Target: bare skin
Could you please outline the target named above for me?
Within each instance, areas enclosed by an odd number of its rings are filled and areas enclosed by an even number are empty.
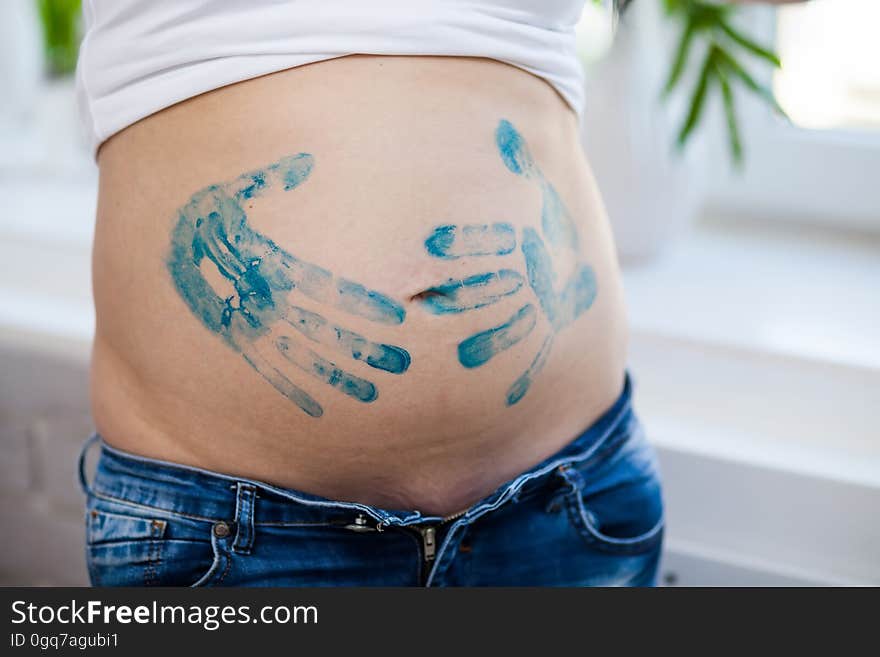
[[[518,69],[494,61],[462,58],[354,56],[306,66],[219,89],[154,114],[111,138],[101,147],[99,208],[94,248],[94,280],[97,320],[92,372],[93,414],[100,432],[111,445],[138,454],[260,480],[332,498],[441,515],[455,513],[567,444],[612,404],[622,388],[626,349],[626,327],[618,269],[605,213],[580,145],[575,115],[547,83]],[[182,207],[207,218],[213,206],[196,194],[219,183],[230,198],[242,190],[240,177],[304,152],[314,159],[302,183],[235,197],[249,229],[269,238],[280,251],[384,295],[406,313],[400,323],[376,322],[336,304],[301,295],[303,281],[272,296],[273,330],[249,341],[228,327],[213,332],[195,314],[171,276],[168,261]],[[554,325],[538,300],[524,258],[524,234],[541,234],[544,180],[551,182],[577,232],[577,247],[552,249],[552,265],[561,305],[563,283],[582,271],[594,277],[595,294]],[[320,313],[329,323],[378,343],[402,347],[412,360],[403,372],[386,371],[292,332],[281,334],[278,308]],[[513,270],[526,281],[518,291],[489,305],[458,313],[429,312],[439,284],[502,269]],[[517,238],[510,253],[448,258],[432,256],[425,243],[437,226],[509,224]],[[464,366],[458,356],[461,343],[469,336],[502,324],[529,302],[536,309],[534,330],[481,366]],[[375,387],[376,395],[350,396],[290,363],[290,351],[278,351],[279,340],[294,343]],[[244,320],[247,300],[257,294],[238,273],[226,280],[206,257],[199,269],[219,298],[231,298],[228,315]],[[498,152],[499,121],[508,120],[524,138],[539,175],[520,175]],[[524,396],[510,405],[507,394],[552,333],[552,347]],[[283,380],[294,384],[321,408],[319,418],[285,396]],[[268,362],[256,365],[242,351],[272,340]],[[266,303],[253,311],[269,316]]]

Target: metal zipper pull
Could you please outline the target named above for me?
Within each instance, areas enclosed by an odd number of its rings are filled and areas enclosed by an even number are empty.
[[[435,527],[430,526],[421,528],[419,530],[421,534],[423,543],[423,557],[426,562],[434,561],[436,550],[436,542],[435,544],[436,532]]]

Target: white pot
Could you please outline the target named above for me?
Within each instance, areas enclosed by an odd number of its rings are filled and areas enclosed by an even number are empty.
[[[595,172],[609,215],[621,259],[625,261],[643,260],[655,257],[676,233],[694,219],[702,204],[706,158],[705,140],[695,133],[684,154],[677,152],[674,146],[676,131],[686,109],[685,98],[672,96],[667,104],[661,101],[660,95],[672,57],[678,28],[662,13],[659,0],[636,0],[620,20],[614,42],[604,58],[589,67],[587,78],[587,98],[583,132],[585,148]]]
[[[42,35],[34,0],[4,0],[0,5],[0,94],[3,98],[0,108],[0,118],[6,122],[17,122],[23,120],[35,103],[43,78]]]

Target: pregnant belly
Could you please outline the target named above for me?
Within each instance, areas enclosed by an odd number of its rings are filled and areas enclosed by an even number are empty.
[[[108,442],[131,452],[249,477],[330,497],[431,513],[453,513],[563,446],[613,402],[622,384],[625,338],[617,269],[605,219],[578,143],[575,119],[545,82],[505,65],[477,59],[352,57],[296,69],[226,88],[162,111],[109,140],[100,153],[101,180],[94,260],[97,331],[92,368],[93,408],[97,426]]]

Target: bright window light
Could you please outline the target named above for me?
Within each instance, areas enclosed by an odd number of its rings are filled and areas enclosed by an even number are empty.
[[[880,0],[814,0],[808,3],[779,8],[777,46],[784,67],[775,76],[774,91],[779,102],[795,123],[806,128],[880,128],[880,39],[877,34],[880,23]]]

